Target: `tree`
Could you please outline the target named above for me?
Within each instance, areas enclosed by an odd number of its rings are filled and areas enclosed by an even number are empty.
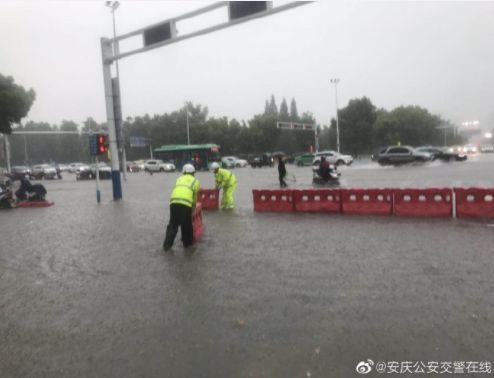
[[[290,119],[290,117],[288,111],[288,107],[285,99],[284,97],[280,106],[279,116],[279,120],[284,121],[289,121]]]
[[[416,106],[401,106],[389,112],[384,111],[380,111],[374,127],[375,141],[376,146],[379,146],[399,143],[405,145],[419,146],[427,144],[440,145],[444,143],[444,131],[438,127],[447,127],[447,122],[441,119],[439,116],[430,114],[427,109]]]
[[[267,114],[272,115],[278,115],[278,111],[274,95],[272,95],[271,98],[269,105],[268,112]]]
[[[297,108],[297,106],[294,98],[292,98],[290,108],[290,120],[295,122],[299,120]]]
[[[12,77],[6,77],[0,74],[0,132],[3,133],[10,134],[12,130],[12,125],[20,122],[22,118],[26,116],[30,109],[35,98],[35,93],[31,88],[27,91],[21,86],[15,84]]]
[[[350,100],[348,106],[338,111],[339,119],[340,141],[340,147],[343,152],[350,153],[355,155],[363,153],[367,153],[372,151],[373,126],[377,116],[375,107],[367,97]]]

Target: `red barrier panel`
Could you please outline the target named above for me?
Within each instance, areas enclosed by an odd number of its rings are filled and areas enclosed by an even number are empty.
[[[200,189],[198,195],[198,202],[202,202],[202,209],[207,210],[217,210],[219,207],[219,190],[217,189]]]
[[[393,189],[394,201],[394,213],[398,216],[412,216],[435,217],[451,217],[453,208],[452,201],[452,190],[448,188],[430,188],[426,189]]]
[[[39,201],[19,201],[16,203],[16,207],[49,207],[55,204],[54,203],[53,201],[41,200]]]
[[[341,212],[341,197],[339,189],[305,189],[303,190],[293,190],[294,208],[295,212],[313,212],[336,213]]]
[[[277,212],[290,212],[294,211],[293,198],[293,190],[257,190],[253,189],[254,207],[254,211],[266,212],[270,211]]]
[[[393,211],[392,194],[392,189],[341,189],[341,212],[347,214],[370,215],[392,215]]]
[[[204,230],[204,226],[202,220],[202,204],[198,202],[195,207],[192,214],[193,236],[194,241],[195,243],[202,234],[203,234]]]
[[[488,188],[454,188],[456,200],[456,216],[460,218],[465,217],[494,217],[494,188],[486,189]]]

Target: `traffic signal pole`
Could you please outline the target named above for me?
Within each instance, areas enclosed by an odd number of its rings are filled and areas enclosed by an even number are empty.
[[[116,125],[114,117],[114,97],[112,85],[111,66],[113,53],[111,40],[106,38],[101,38],[101,42],[103,66],[104,89],[109,139],[109,147],[111,155],[112,180],[113,196],[114,201],[122,199],[122,190],[120,172],[119,152],[118,150]]]
[[[112,158],[112,172],[113,194],[114,200],[120,200],[122,196],[121,180],[119,171],[120,167],[117,137],[119,137],[116,127],[114,101],[120,102],[118,97],[119,89],[114,91],[112,87],[111,65],[121,59],[139,53],[209,33],[252,20],[268,16],[303,5],[313,3],[309,1],[296,1],[273,8],[271,1],[221,1],[197,10],[134,31],[120,36],[114,35],[113,39],[101,38],[104,84],[107,116],[110,141],[110,150]],[[228,20],[224,22],[182,35],[177,35],[176,23],[188,19],[213,11],[222,8],[228,8]],[[120,41],[139,35],[143,45],[128,51],[120,52],[118,45]],[[107,2],[114,11],[119,4]]]

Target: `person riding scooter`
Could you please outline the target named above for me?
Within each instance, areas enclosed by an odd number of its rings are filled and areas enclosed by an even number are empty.
[[[319,167],[319,175],[325,182],[329,181],[330,177],[330,171],[331,171],[329,162],[328,162],[324,156],[323,157],[322,155],[321,160]]]
[[[25,176],[21,175],[17,177],[20,181],[20,187],[15,193],[17,201],[43,201],[47,192],[43,185],[39,184],[32,185],[28,179]]]

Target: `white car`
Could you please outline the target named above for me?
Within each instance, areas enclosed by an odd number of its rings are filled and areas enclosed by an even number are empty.
[[[34,179],[39,179],[37,180],[46,179],[53,179],[56,177],[57,173],[56,169],[52,166],[47,164],[38,164],[40,165],[36,165],[32,166],[31,171],[30,177]]]
[[[148,172],[172,172],[176,170],[176,168],[174,164],[166,162],[166,163],[161,160],[146,160],[144,164],[144,170]]]
[[[144,171],[145,169],[145,164],[146,160],[136,160],[135,162],[141,171]]]
[[[493,153],[494,151],[494,146],[489,144],[485,144],[480,147],[480,152],[485,153]]]
[[[228,157],[222,157],[221,159],[222,167],[225,168],[235,168],[236,164],[236,160],[235,158],[231,156],[226,156]]]
[[[326,159],[330,164],[341,165],[351,165],[353,162],[353,157],[350,155],[345,155],[331,150],[328,150],[324,151],[320,151],[316,153],[313,161],[313,165],[316,161],[320,161],[321,156],[324,156]]]
[[[475,146],[471,144],[468,144],[463,146],[462,151],[464,153],[476,153],[478,152],[478,148]]]
[[[241,159],[236,157],[232,157],[235,159],[235,167],[239,167],[243,168],[248,166],[248,164],[247,160]]]
[[[90,168],[87,164],[83,163],[72,163],[67,167],[69,167],[68,170],[70,173],[77,173],[86,170],[90,170]]]

